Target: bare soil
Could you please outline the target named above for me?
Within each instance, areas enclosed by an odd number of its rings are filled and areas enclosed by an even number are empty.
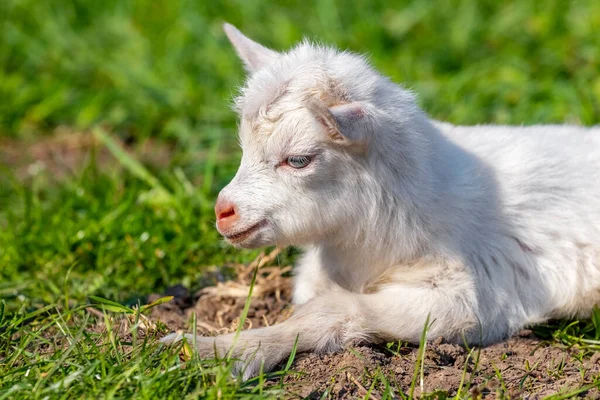
[[[589,353],[576,347],[566,348],[556,343],[544,342],[529,330],[524,330],[509,340],[480,349],[467,349],[462,346],[447,343],[441,338],[427,344],[423,364],[423,378],[421,384],[420,371],[414,372],[419,358],[419,347],[401,343],[373,345],[357,345],[335,354],[299,354],[292,365],[293,373],[285,377],[287,392],[290,398],[365,398],[380,398],[387,382],[395,394],[408,394],[414,381],[414,395],[429,394],[439,398],[460,393],[476,397],[542,398],[548,395],[570,392],[589,384],[600,375],[600,353]],[[190,322],[195,312],[198,333],[213,335],[230,332],[236,329],[249,291],[254,270],[258,267],[250,309],[244,328],[262,327],[283,321],[292,314],[290,268],[266,266],[277,256],[277,251],[247,266],[237,266],[237,279],[207,287],[192,295],[182,286],[171,288],[164,294],[150,296],[149,302],[163,295],[175,295],[174,300],[154,308],[150,316],[151,320],[164,322],[173,330],[191,330]],[[577,397],[600,398],[598,387],[577,393]]]
[[[90,159],[93,150],[97,167],[103,170],[108,171],[119,167],[106,147],[100,145],[93,135],[88,132],[74,131],[65,127],[58,127],[51,135],[38,137],[34,140],[20,139],[0,138],[0,166],[4,165],[13,171],[18,180],[25,180],[30,177],[42,173],[56,181],[60,181],[66,177],[77,176]],[[128,152],[133,155],[144,164],[160,167],[166,167],[171,159],[172,151],[169,146],[152,139],[148,139],[134,146],[123,142],[116,137],[112,137]]]

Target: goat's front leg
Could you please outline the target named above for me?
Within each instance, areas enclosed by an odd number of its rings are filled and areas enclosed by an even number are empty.
[[[341,288],[330,280],[322,265],[323,259],[320,253],[322,250],[316,247],[308,247],[303,255],[298,261],[295,267],[295,271],[293,295],[293,303],[296,305],[304,304],[314,298]]]
[[[201,356],[214,356],[215,349],[218,356],[223,357],[233,347],[233,357],[239,360],[235,371],[246,379],[256,375],[262,365],[267,372],[290,355],[297,338],[297,352],[309,351],[328,352],[340,350],[348,343],[357,341],[370,342],[388,339],[399,339],[418,343],[428,317],[434,322],[429,330],[429,337],[441,336],[460,342],[463,330],[475,328],[476,322],[472,307],[473,297],[467,288],[467,294],[460,290],[427,289],[396,285],[372,294],[362,294],[342,292],[316,297],[298,307],[294,315],[281,324],[241,332],[234,344],[235,333],[213,337],[195,337],[197,348]],[[164,338],[163,342],[171,343],[181,339],[175,333]],[[191,344],[194,338],[188,334],[186,338]]]

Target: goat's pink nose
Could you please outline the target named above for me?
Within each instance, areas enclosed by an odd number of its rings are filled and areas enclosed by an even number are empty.
[[[222,231],[226,231],[230,229],[239,219],[239,215],[234,204],[228,201],[219,198],[215,206],[215,212],[217,219],[217,224],[218,228]]]

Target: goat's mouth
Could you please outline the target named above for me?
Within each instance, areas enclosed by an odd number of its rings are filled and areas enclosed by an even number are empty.
[[[229,241],[233,243],[238,243],[243,241],[251,236],[262,228],[267,225],[267,220],[263,220],[259,222],[244,230],[229,234],[227,233],[222,235]]]

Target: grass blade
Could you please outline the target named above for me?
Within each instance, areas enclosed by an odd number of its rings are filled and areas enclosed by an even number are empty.
[[[175,296],[165,296],[149,304],[142,306],[141,307],[139,311],[144,312],[154,307],[167,302],[171,301],[174,297]]]
[[[133,175],[144,182],[151,187],[151,191],[146,195],[150,195],[151,200],[162,203],[173,202],[175,199],[164,187],[155,176],[150,173],[143,165],[129,154],[113,139],[102,129],[96,126],[93,130],[94,136],[102,143],[103,143],[120,164]]]
[[[97,308],[103,308],[109,311],[119,313],[123,313],[134,314],[134,310],[130,308],[109,300],[99,297],[89,295],[91,296],[87,296],[92,300],[96,302],[96,303],[90,305]]]
[[[423,361],[426,349],[427,339],[427,333],[429,329],[430,325],[430,316],[428,313],[425,323],[420,339],[420,344],[419,346],[417,359],[415,365],[413,376],[410,387],[409,392],[409,398],[412,399],[414,398],[414,391],[417,379],[418,377],[420,382],[421,395],[423,391],[424,369],[424,365]]]

